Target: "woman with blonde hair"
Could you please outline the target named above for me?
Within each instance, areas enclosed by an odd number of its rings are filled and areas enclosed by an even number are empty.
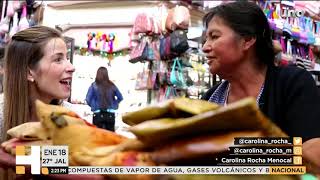
[[[74,68],[67,58],[67,49],[66,44],[60,32],[51,28],[43,26],[37,26],[21,31],[13,35],[11,42],[8,44],[5,56],[4,98],[4,114],[2,124],[4,125],[1,131],[2,136],[2,140],[6,140],[6,131],[11,128],[26,122],[34,121],[38,121],[36,115],[34,101],[38,99],[46,103],[57,104],[62,100],[69,97],[71,88],[70,85]]]
[[[4,99],[0,99],[0,111],[4,115],[0,114],[1,142],[8,139],[6,132],[11,128],[30,121],[39,121],[36,115],[35,100],[38,99],[48,104],[61,105],[67,105],[63,100],[69,97],[71,92],[70,82],[75,69],[67,58],[67,47],[64,39],[60,32],[51,28],[43,26],[35,26],[19,32],[12,36],[12,40],[7,46],[4,59],[5,63],[4,86]],[[16,175],[10,171],[6,171],[15,167],[15,162],[14,157],[6,153],[0,147],[0,173],[3,179],[14,179]],[[19,178],[25,179],[30,178],[26,175]],[[1,172],[1,168],[6,170]]]

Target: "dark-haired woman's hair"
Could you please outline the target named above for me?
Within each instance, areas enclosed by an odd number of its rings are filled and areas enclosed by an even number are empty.
[[[106,109],[109,105],[110,102],[108,102],[108,95],[110,94],[109,91],[112,91],[112,87],[115,86],[113,82],[109,80],[108,71],[106,67],[99,67],[97,71],[96,77],[95,80],[96,83],[100,94],[101,99],[100,102],[101,103],[100,106],[101,109]]]
[[[271,67],[274,63],[274,56],[273,43],[271,35],[271,30],[269,26],[268,21],[264,13],[259,6],[251,2],[239,1],[220,5],[215,7],[203,17],[203,22],[206,29],[214,16],[218,17],[222,19],[225,23],[239,35],[243,37],[252,37],[256,38],[255,48],[258,59],[267,65]]]

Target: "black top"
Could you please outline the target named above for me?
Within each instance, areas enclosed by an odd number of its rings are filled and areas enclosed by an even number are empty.
[[[288,66],[286,67],[268,67],[264,88],[260,101],[260,109],[286,133],[292,137],[302,137],[304,141],[316,137],[320,137],[320,91],[316,86],[315,82],[310,73],[303,69],[292,66]],[[219,84],[217,84],[206,92],[202,99],[209,100],[210,97]]]

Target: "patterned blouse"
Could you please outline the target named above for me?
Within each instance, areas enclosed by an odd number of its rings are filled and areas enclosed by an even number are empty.
[[[228,97],[229,86],[230,86],[228,81],[224,80],[217,88],[210,97],[209,102],[213,102],[223,106],[226,105],[227,95]],[[257,104],[260,105],[264,103],[262,102],[260,102],[260,98],[264,89],[264,83],[261,88],[258,96],[256,102],[257,100]]]

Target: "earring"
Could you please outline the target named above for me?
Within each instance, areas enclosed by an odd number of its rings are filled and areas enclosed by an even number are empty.
[[[34,79],[30,79],[31,82],[34,82]]]

